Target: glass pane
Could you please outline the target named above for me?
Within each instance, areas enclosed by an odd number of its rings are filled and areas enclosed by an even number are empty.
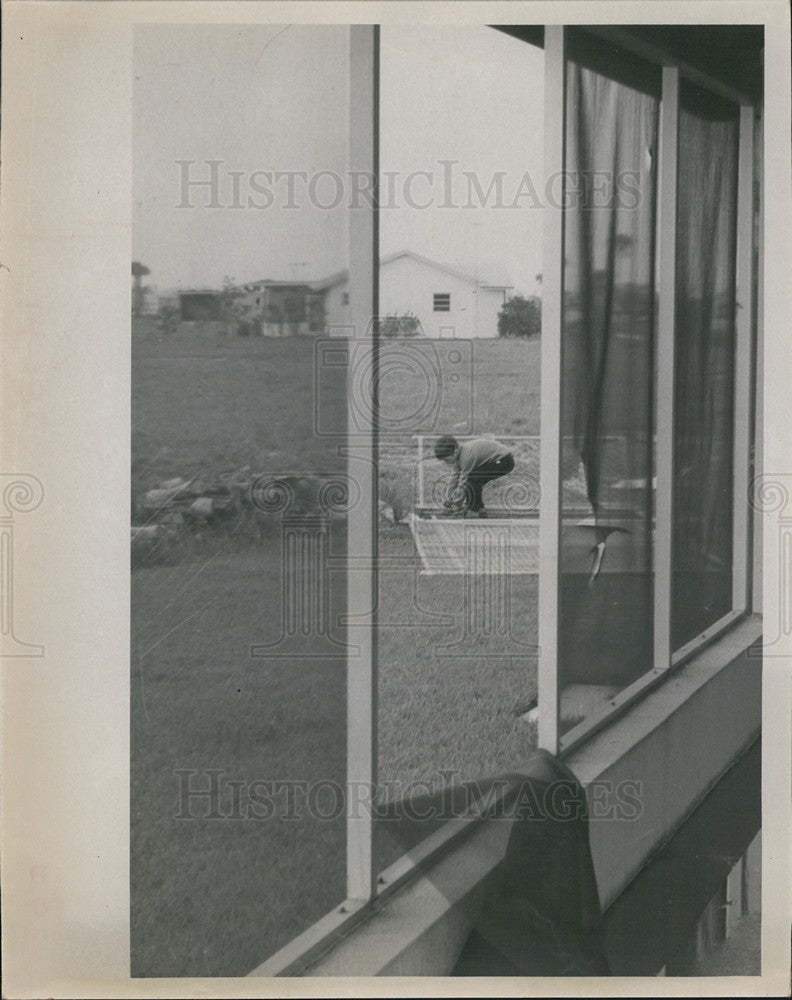
[[[543,174],[543,52],[534,46],[486,26],[427,28],[384,25],[381,30],[381,162],[384,203],[380,213],[381,256],[380,273],[381,349],[379,463],[379,802],[392,804],[522,768],[535,746],[537,553],[539,485],[539,407],[542,240],[541,181]],[[410,823],[381,823],[376,862],[380,869],[428,834],[432,824],[454,813],[422,803]],[[443,436],[454,437],[448,462],[437,458],[436,447]]]
[[[132,362],[132,483],[131,948],[133,976],[243,976],[345,898],[346,657],[338,619],[345,611],[346,524],[342,500],[347,462],[338,451],[346,436],[346,370],[337,361],[323,369],[321,407],[314,407],[315,344],[327,325],[343,323],[348,212],[336,195],[348,169],[348,31],[347,27],[180,25],[139,26],[135,33],[134,234]]]
[[[694,638],[732,609],[733,461],[736,227],[739,108],[682,85],[680,99],[676,283],[675,439],[672,640],[675,650]]]
[[[657,72],[650,67],[619,66],[610,54],[604,64],[593,45],[583,47],[567,65],[568,98],[562,380],[562,524],[559,635],[560,733],[582,722],[651,668],[653,639],[653,534],[655,298],[654,288],[657,142],[659,105]]]

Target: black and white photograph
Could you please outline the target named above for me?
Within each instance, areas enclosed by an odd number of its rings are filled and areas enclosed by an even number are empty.
[[[789,13],[782,4],[623,6],[490,4],[277,4],[35,3],[7,18],[5,73],[20,89],[3,107],[5,384],[2,535],[4,755],[3,845],[5,961],[18,997],[126,996],[461,995],[784,995],[790,980],[789,713],[792,475],[782,464],[789,423]],[[64,203],[35,201],[38,190],[63,191]],[[75,39],[56,55],[57,22]],[[11,133],[24,153],[6,169]],[[38,157],[55,149],[57,181]],[[17,724],[28,714],[42,742]]]

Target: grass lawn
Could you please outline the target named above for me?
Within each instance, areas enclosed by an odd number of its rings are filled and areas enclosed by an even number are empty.
[[[280,796],[273,817],[251,813],[251,782],[346,780],[346,664],[339,656],[250,659],[250,645],[279,638],[283,604],[280,538],[277,529],[245,544],[210,537],[180,551],[173,563],[135,570],[132,581],[131,913],[134,976],[241,976],[343,899],[345,892],[345,818],[318,819],[303,807],[291,820]],[[467,584],[460,577],[422,577],[408,527],[383,525],[380,536],[379,729],[380,777],[397,795],[410,780],[436,784],[439,770],[454,771],[460,780],[518,768],[532,749],[533,733],[518,718],[535,696],[535,578],[510,577],[511,624],[509,636],[464,636]],[[254,472],[327,472],[345,467],[334,442],[314,435],[313,340],[274,340],[180,334],[161,339],[140,332],[133,341],[133,495],[170,478],[249,467]],[[475,374],[472,386],[475,433],[534,434],[538,432],[538,344],[494,341],[474,344]],[[192,800],[193,818],[180,818],[180,771],[193,771],[191,788],[208,788],[210,768],[223,770],[217,819],[207,798]],[[406,476],[411,429],[383,446],[383,466]],[[337,391],[324,393],[324,417],[342,428],[346,409],[343,370],[336,370]],[[344,580],[337,578],[330,595],[334,614],[344,611]],[[397,396],[411,392],[408,372],[386,390]],[[237,801],[229,781],[240,782]],[[387,568],[393,555],[404,560]]]
[[[345,729],[346,665],[342,659],[312,661],[250,659],[250,644],[275,640],[280,619],[279,539],[249,555],[217,555],[209,560],[137,571],[132,580],[131,917],[133,975],[214,976],[245,974],[277,948],[343,900],[345,893],[345,833],[343,817],[332,821],[313,819],[304,808],[297,820],[250,810],[251,781],[345,781]],[[217,809],[208,798],[183,799],[182,780],[194,789],[210,788],[210,768],[227,772],[218,788]],[[236,805],[226,779],[244,782]],[[193,769],[197,774],[180,778],[177,771]]]
[[[536,576],[516,575],[503,579],[467,578],[457,575],[420,576],[420,561],[407,526],[394,526],[380,532],[380,550],[384,560],[396,548],[412,556],[412,566],[380,570],[379,685],[379,779],[398,790],[410,782],[440,786],[439,771],[455,771],[461,781],[520,768],[534,745],[534,732],[518,717],[526,712],[536,695]],[[504,583],[510,604],[510,635],[472,633],[467,623],[472,603],[479,613],[487,599],[495,606],[502,598]],[[445,616],[451,624],[433,621],[432,616]]]
[[[473,583],[458,576],[419,576],[420,562],[408,526],[380,524],[379,681],[379,779],[397,786],[410,782],[437,787],[441,770],[456,772],[461,780],[518,768],[534,746],[535,733],[519,719],[536,696],[536,577],[520,576],[507,577],[510,638],[465,634],[466,605],[481,599],[482,589],[473,597]],[[518,489],[522,505],[534,508],[538,502],[538,459],[540,360],[540,340],[471,341],[467,384],[442,401],[447,422],[439,426],[418,426],[401,435],[389,434],[380,443],[380,495],[405,513],[416,501],[415,461],[417,454],[412,432],[454,433],[456,423],[472,412],[474,422],[468,433],[523,439],[512,442],[516,461],[515,472],[485,489],[485,501],[495,507],[508,489]],[[380,390],[382,409],[394,413],[419,387],[419,378],[395,369],[398,375],[384,381]],[[436,500],[449,468],[430,458],[427,446],[424,473],[426,498]],[[446,358],[444,342],[397,344],[397,350],[414,349],[431,358]],[[386,570],[395,555],[404,566]],[[442,626],[432,616],[444,616],[453,623]],[[469,356],[463,348],[463,369]]]
[[[313,388],[313,338],[269,338],[219,337],[198,332],[161,338],[143,333],[133,340],[132,417],[132,459],[133,493],[141,492],[174,475],[188,477],[206,471],[216,472],[248,466],[255,471],[294,472],[341,469],[345,466],[334,445],[314,434]],[[328,389],[322,399],[327,423],[343,429],[346,425],[344,369],[328,370],[323,377]]]

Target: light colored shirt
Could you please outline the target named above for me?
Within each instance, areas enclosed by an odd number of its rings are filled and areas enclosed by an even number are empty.
[[[455,464],[455,472],[450,487],[451,493],[464,489],[471,472],[488,462],[502,458],[510,453],[509,449],[494,439],[488,438],[475,438],[460,445]]]

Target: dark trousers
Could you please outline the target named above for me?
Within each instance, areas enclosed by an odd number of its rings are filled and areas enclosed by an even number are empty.
[[[466,505],[471,512],[480,512],[484,507],[482,496],[482,490],[485,484],[510,473],[514,468],[514,459],[511,453],[507,454],[498,459],[491,460],[482,464],[469,473],[466,486]]]

